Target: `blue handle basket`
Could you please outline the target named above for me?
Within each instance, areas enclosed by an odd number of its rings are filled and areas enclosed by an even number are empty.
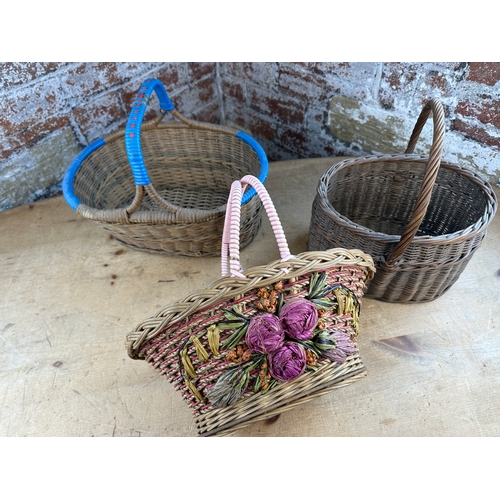
[[[228,127],[187,119],[176,110],[162,83],[156,79],[147,79],[141,85],[131,109],[125,129],[97,140],[86,147],[73,161],[66,173],[63,182],[63,194],[69,206],[89,219],[98,221],[122,243],[131,247],[155,252],[188,255],[220,255],[222,225],[231,183],[245,174],[254,175],[264,184],[268,175],[268,162],[266,154],[258,142],[247,134]],[[248,233],[247,244],[252,240],[260,225],[261,204],[253,188],[245,193],[242,205],[250,205],[247,210],[248,219],[243,218],[242,223],[251,226]],[[144,122],[147,107],[154,92],[160,104],[160,115],[153,120]],[[162,121],[167,113],[177,120]]]

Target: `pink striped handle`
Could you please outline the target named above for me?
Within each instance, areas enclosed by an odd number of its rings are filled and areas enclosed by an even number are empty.
[[[263,204],[271,224],[278,246],[282,263],[292,257],[289,251],[289,247],[278,216],[273,203],[266,189],[259,179],[251,175],[246,175],[239,181],[235,181],[232,183],[227,206],[222,240],[221,269],[223,277],[228,274],[228,258],[230,265],[230,271],[231,277],[236,277],[245,278],[242,272],[239,253],[240,245],[240,224],[241,200],[246,187],[250,185],[255,189]]]

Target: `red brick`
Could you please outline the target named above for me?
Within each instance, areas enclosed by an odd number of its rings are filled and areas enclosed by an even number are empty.
[[[440,95],[443,97],[449,97],[451,94],[451,90],[450,85],[444,74],[436,71],[429,71],[425,76],[425,85],[431,89],[436,89],[440,90]],[[431,96],[427,96],[427,99]]]
[[[231,75],[268,87],[272,87],[276,83],[277,71],[277,63],[247,62],[233,62],[231,63],[223,63],[222,72],[229,78],[223,78],[223,80],[231,79]]]
[[[238,127],[242,129],[248,129],[246,119],[241,116],[237,116],[230,120]]]
[[[103,132],[105,128],[115,122],[125,121],[125,115],[122,110],[120,105],[118,92],[110,92],[93,101],[73,110],[73,114],[75,121],[84,135],[91,134],[93,138],[100,136]]]
[[[248,112],[247,119],[246,127],[250,130],[254,136],[259,137],[263,137],[270,141],[274,141],[275,139],[276,125],[273,121],[271,117],[265,115],[261,115],[251,111]]]
[[[70,125],[69,120],[67,116],[57,116],[36,124],[5,138],[0,143],[0,158],[6,158],[19,149],[24,149],[31,146],[51,133],[62,128]]]
[[[304,68],[310,70],[314,70],[316,67],[318,63],[310,62],[295,62],[291,64],[293,64]]]
[[[323,76],[300,70],[290,66],[286,67],[280,67],[278,88],[279,92],[297,97],[302,103],[307,103],[321,101],[331,89],[326,80]]]
[[[256,86],[248,86],[248,99],[250,107],[265,114],[278,118],[286,123],[304,123],[305,105],[303,101],[298,101],[282,95],[278,93],[271,92]]]
[[[349,70],[351,67],[351,63],[347,62],[321,62],[314,64],[314,69],[322,73],[337,73],[340,75],[345,76],[345,70]]]
[[[216,100],[217,95],[214,83],[214,81],[210,79],[206,79],[200,81],[195,85],[184,88],[172,98],[172,100],[178,111],[187,117],[191,117],[195,111],[207,104],[212,100]]]
[[[290,160],[293,159],[297,159],[298,155],[288,150],[281,145],[275,142],[271,142],[266,140],[261,141],[261,145],[266,153],[267,157],[270,162]]]
[[[469,62],[469,74],[467,79],[475,82],[485,84],[489,86],[494,86],[500,79],[500,62]]]
[[[2,104],[2,114],[0,114],[0,134],[7,136],[32,126],[36,123],[45,121],[59,112],[60,101],[64,94],[57,79],[51,78],[39,81],[35,81],[29,85],[14,91],[3,97]]]
[[[17,85],[27,83],[33,79],[38,78],[67,65],[67,63],[59,62],[5,62],[0,64],[0,88],[5,90]]]
[[[63,72],[62,79],[65,89],[70,97],[79,102],[95,94],[109,90],[113,87],[118,86],[123,86],[124,82],[130,79],[136,78],[137,74],[144,73],[155,67],[159,63],[127,63],[107,62],[91,63],[89,62],[76,65],[68,68],[67,71]],[[135,83],[139,87],[141,82]]]
[[[286,128],[278,134],[279,143],[288,149],[297,152],[303,150],[304,146],[308,139],[304,132],[296,130],[290,128]]]
[[[455,113],[461,114],[462,116],[475,117],[483,123],[490,124],[500,129],[500,99],[489,103],[485,101],[480,102],[460,101],[455,109]]]
[[[220,123],[220,110],[218,104],[214,102],[203,108],[193,115],[193,119],[201,122],[214,123]]]
[[[184,63],[168,63],[167,65],[155,71],[151,77],[155,78],[162,82],[168,94],[172,93],[178,90],[182,87],[190,83],[185,65]]]
[[[500,147],[500,138],[492,136],[483,128],[471,125],[464,122],[459,119],[455,119],[452,123],[452,129],[456,130],[462,133],[468,137],[488,146]]]
[[[71,96],[79,100],[84,99],[94,94],[107,90],[111,87],[122,83],[122,79],[118,73],[117,63],[113,62],[101,62],[97,63],[84,63],[72,68],[65,72],[62,80]]]
[[[379,100],[382,105],[389,108],[394,106],[394,95],[398,93],[416,79],[417,73],[416,65],[400,63],[384,63],[382,74],[381,83],[379,91]]]
[[[242,84],[238,81],[231,80],[233,81],[222,81],[221,85],[222,93],[224,97],[231,97],[243,102],[245,98],[244,93],[244,88]]]
[[[215,67],[216,67],[215,63],[193,62],[189,62],[187,66],[188,66],[188,74],[190,81],[195,81],[207,76],[210,75],[215,78]]]
[[[231,121],[237,125],[242,128],[249,128],[247,124],[247,119],[249,114],[247,109],[242,102],[230,98],[226,98],[224,103],[225,111],[225,119]]]
[[[226,102],[226,119],[232,122],[243,129],[249,130],[250,132],[259,142],[263,139],[271,141],[275,141],[276,126],[276,122],[268,115],[258,113],[245,107],[238,101],[227,99]]]

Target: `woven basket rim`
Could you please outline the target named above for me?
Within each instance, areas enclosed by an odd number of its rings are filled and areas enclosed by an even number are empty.
[[[402,235],[387,234],[373,230],[352,221],[347,217],[339,213],[331,204],[324,190],[330,182],[332,177],[339,171],[352,165],[360,165],[383,161],[394,163],[400,161],[412,160],[421,163],[427,162],[429,156],[416,154],[383,154],[365,156],[347,159],[333,165],[322,175],[318,184],[317,191],[322,207],[329,212],[329,215],[334,217],[339,224],[345,228],[350,229],[355,228],[360,234],[369,235],[389,243],[396,243],[400,241]],[[495,193],[490,184],[475,173],[469,169],[450,162],[441,161],[441,167],[457,171],[466,177],[472,182],[481,187],[487,201],[486,210],[482,217],[474,224],[455,232],[437,236],[415,236],[410,245],[429,245],[447,243],[454,243],[465,239],[469,239],[479,232],[488,227],[498,208],[498,201]]]
[[[126,130],[122,129],[106,134],[91,143],[75,157],[71,166],[67,169],[63,185],[63,192],[68,203],[72,208],[88,219],[101,222],[114,223],[119,220],[127,224],[158,224],[171,223],[188,224],[194,222],[206,222],[219,217],[225,213],[227,202],[210,209],[193,209],[178,207],[179,211],[185,216],[181,218],[172,213],[171,217],[165,216],[159,223],[156,219],[156,214],[167,212],[166,209],[142,212],[140,217],[129,217],[126,208],[110,208],[102,209],[90,206],[80,200],[72,193],[74,180],[83,163],[109,144],[124,138]],[[196,133],[211,134],[224,134],[228,137],[244,144],[248,148],[253,150],[258,157],[257,151],[244,140],[237,135],[240,130],[222,125],[216,125],[201,121],[190,124],[173,121],[162,122],[158,123],[156,118],[144,123],[142,127],[142,134],[157,131],[166,133],[170,130],[191,130]],[[266,180],[268,170],[267,163],[263,165],[259,157],[260,169],[259,177],[263,175],[262,183]],[[259,142],[255,141],[261,149]],[[134,180],[131,184],[134,188]]]
[[[333,248],[323,251],[309,251],[300,253],[286,261],[276,260],[265,265],[252,267],[242,272],[248,279],[240,278],[234,278],[228,275],[221,277],[204,288],[191,293],[165,306],[155,315],[142,322],[131,332],[127,336],[127,344],[129,356],[134,359],[138,358],[137,354],[144,342],[151,339],[169,325],[179,322],[200,309],[206,308],[219,302],[245,293],[250,290],[272,284],[281,279],[287,280],[307,273],[317,271],[336,266],[342,267],[355,266],[363,268],[367,272],[366,282],[372,279],[376,270],[373,259],[370,255],[358,249]]]

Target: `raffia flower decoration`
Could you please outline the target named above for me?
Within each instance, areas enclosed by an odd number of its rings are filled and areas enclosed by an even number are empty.
[[[281,309],[280,314],[281,322],[287,336],[296,340],[306,340],[311,338],[318,321],[318,313],[314,304],[309,300],[302,298],[293,298],[285,303]]]
[[[269,369],[272,377],[281,382],[287,382],[293,380],[304,372],[307,364],[306,350],[301,345],[294,342],[284,342],[280,348],[269,355],[268,354],[269,365]]]
[[[328,348],[322,351],[322,355],[332,361],[342,363],[346,361],[347,356],[355,353],[356,349],[351,339],[349,334],[340,330],[334,330],[327,332],[328,336],[324,338],[328,344]]]
[[[249,349],[254,352],[263,354],[267,354],[272,352],[281,346],[284,340],[285,335],[279,318],[273,314],[269,313],[265,313],[253,317],[250,321],[245,337],[245,341]]]

